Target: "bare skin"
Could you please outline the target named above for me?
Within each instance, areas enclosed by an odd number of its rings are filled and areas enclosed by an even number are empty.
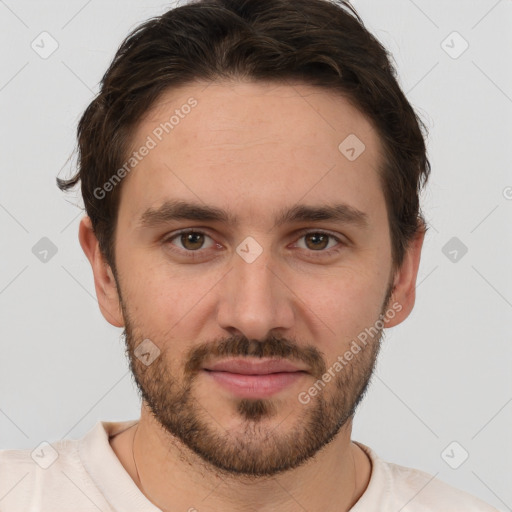
[[[355,480],[353,480],[353,490],[347,488],[341,500],[337,502],[336,506],[349,508],[353,506],[366,490],[371,474],[371,463],[368,457],[358,445],[351,441],[348,452],[344,458],[345,462],[352,462],[352,467],[347,467],[347,472],[351,473],[355,472]],[[145,493],[138,476],[133,460],[132,448],[137,425],[135,425],[110,439],[110,445],[125,469],[143,493]],[[270,481],[267,485],[268,492],[272,494],[273,503],[289,500],[287,493],[281,486]],[[322,504],[321,496],[317,496],[313,501],[315,507],[329,511],[333,500],[331,496]],[[342,471],[339,464],[335,463],[333,468],[336,472],[333,484],[341,482]],[[168,510],[185,510],[187,500],[183,500],[180,506],[175,505]],[[194,500],[195,505],[198,510],[206,510],[200,500]],[[228,486],[220,481],[220,485],[215,492],[222,492],[222,487],[228,490]],[[297,505],[289,504],[289,508],[284,508],[281,510],[298,510]],[[183,471],[181,464],[176,470],[176,475]],[[248,503],[236,503],[236,506],[247,507]],[[243,492],[246,498],[248,489]],[[232,510],[236,510],[235,503]],[[140,431],[137,435],[141,435]]]
[[[191,84],[165,94],[136,128],[131,149],[138,150],[159,125],[192,96],[198,103],[123,180],[115,242],[117,271],[123,303],[138,342],[148,337],[162,351],[168,375],[183,384],[186,354],[198,344],[239,333],[252,340],[263,340],[273,331],[303,347],[310,344],[318,348],[328,369],[363,329],[378,320],[389,285],[394,289],[390,302],[401,306],[385,323],[388,328],[403,322],[414,306],[416,279],[424,233],[420,232],[410,244],[400,269],[393,266],[387,211],[379,175],[382,153],[379,137],[370,122],[344,98],[310,86],[249,83]],[[128,473],[150,501],[163,510],[234,511],[348,511],[365,491],[371,475],[371,464],[364,452],[351,440],[352,420],[346,421],[332,440],[304,463],[278,474],[254,478],[238,473],[223,472],[190,449],[155,420],[147,403],[143,400],[139,424],[111,439],[111,446]],[[211,381],[203,370],[192,383],[191,394],[207,430],[228,443],[243,440],[249,422],[237,412],[238,395]],[[269,450],[268,436],[279,446],[290,432],[298,432],[317,399],[304,406],[296,397],[315,383],[314,376],[308,372],[267,399],[279,405],[276,414],[259,420],[259,429],[250,440],[256,452]],[[80,243],[92,266],[98,299],[103,316],[114,326],[125,327],[126,322],[112,270],[105,262],[87,216],[80,224]],[[142,213],[171,199],[211,205],[237,215],[237,223],[180,219],[143,227],[140,221]],[[276,225],[277,213],[298,204],[313,206],[343,203],[364,214],[365,223],[344,220],[296,221]],[[194,251],[183,246],[179,236],[168,236],[186,228],[194,228],[206,235],[204,248]],[[365,150],[351,162],[337,148],[352,133],[364,143]],[[250,235],[263,250],[255,261],[247,263],[235,250]],[[308,233],[327,232],[334,237],[321,252],[305,239]],[[337,389],[330,383],[321,393],[322,398],[334,398]],[[354,356],[352,369],[362,364],[362,356]]]

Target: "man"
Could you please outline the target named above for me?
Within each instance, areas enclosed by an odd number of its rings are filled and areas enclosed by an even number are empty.
[[[430,171],[419,120],[398,86],[384,48],[369,34],[348,4],[316,0],[205,0],[178,7],[136,29],[124,42],[103,79],[101,91],[85,112],[78,126],[79,171],[72,179],[58,182],[63,190],[80,182],[87,214],[81,222],[78,239],[92,267],[100,310],[108,322],[124,329],[130,365],[142,398],[141,419],[119,423],[101,421],[82,440],[57,442],[37,454],[45,463],[34,464],[29,451],[3,451],[0,456],[0,496],[26,473],[22,492],[9,493],[1,510],[255,511],[491,511],[490,506],[419,471],[384,462],[370,448],[351,440],[352,419],[370,381],[384,328],[400,324],[412,310],[425,225],[419,210],[418,194]]]

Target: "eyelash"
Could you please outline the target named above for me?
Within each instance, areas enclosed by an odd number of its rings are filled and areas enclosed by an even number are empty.
[[[320,250],[316,251],[312,250],[307,251],[312,254],[310,255],[316,258],[335,254],[341,251],[345,243],[338,237],[329,232],[322,230],[302,230],[297,234],[299,239],[309,234],[316,234],[325,235],[339,243],[338,245],[332,248],[325,250]],[[172,241],[181,235],[190,233],[201,234],[213,239],[208,233],[199,229],[189,228],[174,233],[164,239],[162,243],[173,246]],[[193,251],[174,247],[171,250],[182,255],[184,254],[192,259],[199,258],[204,250],[200,249]]]

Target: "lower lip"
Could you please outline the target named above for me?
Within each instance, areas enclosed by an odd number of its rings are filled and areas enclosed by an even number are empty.
[[[306,375],[305,372],[300,371],[296,372],[284,372],[260,375],[253,375],[239,374],[222,371],[205,371],[205,373],[226,389],[239,397],[256,399],[259,398],[266,398],[285,389],[295,383]]]

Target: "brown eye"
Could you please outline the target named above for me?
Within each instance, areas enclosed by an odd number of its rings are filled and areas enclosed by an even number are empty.
[[[295,244],[295,246],[305,251],[308,257],[325,257],[332,256],[340,252],[346,245],[342,239],[342,238],[328,232],[320,231],[313,231],[302,231],[298,233],[299,237],[298,241]]]
[[[316,250],[322,250],[326,248],[328,244],[330,238],[332,238],[331,236],[323,233],[311,233],[304,236],[306,241],[306,245],[309,249]]]
[[[204,235],[201,233],[191,232],[189,233],[185,233],[180,235],[180,240],[184,248],[188,250],[195,250],[200,249],[204,242]]]
[[[211,237],[200,231],[185,231],[187,232],[182,232],[175,235],[166,240],[166,242],[176,246],[183,251],[188,252],[196,252],[202,249],[206,249],[211,247],[215,244]]]

